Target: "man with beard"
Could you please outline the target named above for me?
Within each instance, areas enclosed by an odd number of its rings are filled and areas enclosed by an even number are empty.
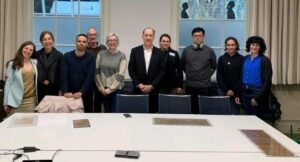
[[[100,51],[105,50],[107,49],[105,45],[99,43],[98,40],[98,33],[95,28],[89,28],[87,32],[88,42],[87,51],[94,55],[95,57]]]
[[[70,98],[72,97],[76,99],[81,98],[83,99],[84,108],[85,112],[92,112],[92,86],[94,82],[95,66],[95,57],[91,54],[86,51],[88,40],[87,36],[84,34],[78,34],[76,37],[76,49],[66,53],[64,55],[61,67],[61,79],[62,92],[66,98]]]

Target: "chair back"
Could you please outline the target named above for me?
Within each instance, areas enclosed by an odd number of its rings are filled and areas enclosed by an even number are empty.
[[[163,94],[159,94],[159,113],[163,113],[178,114],[190,114],[191,112],[191,96],[189,95],[173,95]]]
[[[202,114],[212,114],[223,115],[227,115],[231,114],[231,107],[230,100],[229,96],[198,96],[199,108],[199,112]]]
[[[149,111],[148,105],[149,100],[149,96],[147,95],[135,95],[121,94],[117,94],[117,112],[122,113],[148,113]]]

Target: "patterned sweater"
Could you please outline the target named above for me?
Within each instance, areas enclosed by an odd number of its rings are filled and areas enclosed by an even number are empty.
[[[127,60],[125,54],[119,51],[117,53],[113,54],[108,51],[109,50],[105,50],[100,52],[97,56],[96,61],[96,72],[95,74],[96,84],[99,90],[103,90],[106,88],[108,88],[110,92],[115,92],[118,88],[119,90],[123,88],[123,84],[127,65]]]

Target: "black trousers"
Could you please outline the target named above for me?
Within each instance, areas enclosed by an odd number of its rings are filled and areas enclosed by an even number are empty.
[[[92,113],[93,111],[93,97],[92,93],[87,93],[89,94],[84,94],[82,97],[83,102],[84,106],[84,112],[87,113]]]
[[[4,110],[3,105],[4,91],[4,89],[1,89],[0,94],[0,122],[4,121],[3,120],[7,115]]]
[[[40,103],[45,96],[48,95],[58,96],[59,94],[59,88],[57,86],[51,85],[47,85],[47,86],[40,83],[38,85],[38,103]]]
[[[92,98],[93,106],[92,104],[93,108],[93,112],[101,112],[101,106],[102,102],[101,97],[102,99],[101,95],[102,97],[100,90],[99,92],[98,88],[94,82],[93,92],[93,96],[91,96]]]
[[[191,96],[191,103],[192,113],[195,114],[199,114],[199,108],[198,95],[200,95],[209,96],[210,94],[210,87],[202,87],[200,88],[196,87],[192,87],[186,86],[186,94],[192,95]]]
[[[148,104],[149,109],[149,113],[157,113],[158,111],[158,95],[159,91],[157,90],[152,90],[149,94],[149,106]],[[139,90],[141,89],[135,88],[134,89],[134,94],[144,94]]]

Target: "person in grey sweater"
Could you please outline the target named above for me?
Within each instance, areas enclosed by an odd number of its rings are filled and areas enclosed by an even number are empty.
[[[199,113],[198,95],[205,95],[205,96],[209,95],[211,84],[211,77],[216,69],[216,56],[213,49],[204,44],[205,31],[202,27],[197,27],[192,30],[192,34],[193,44],[185,48],[182,53],[181,60],[182,67],[186,75],[186,93],[191,95],[192,109],[192,113],[197,114]]]
[[[101,94],[100,97],[95,99],[101,101],[105,109],[105,112],[116,112],[116,106],[117,94],[122,93],[124,85],[124,81],[127,64],[127,60],[125,54],[118,49],[119,41],[119,37],[115,33],[111,33],[106,37],[106,42],[108,49],[103,51],[99,52],[96,59],[96,68],[95,79],[98,90]]]

